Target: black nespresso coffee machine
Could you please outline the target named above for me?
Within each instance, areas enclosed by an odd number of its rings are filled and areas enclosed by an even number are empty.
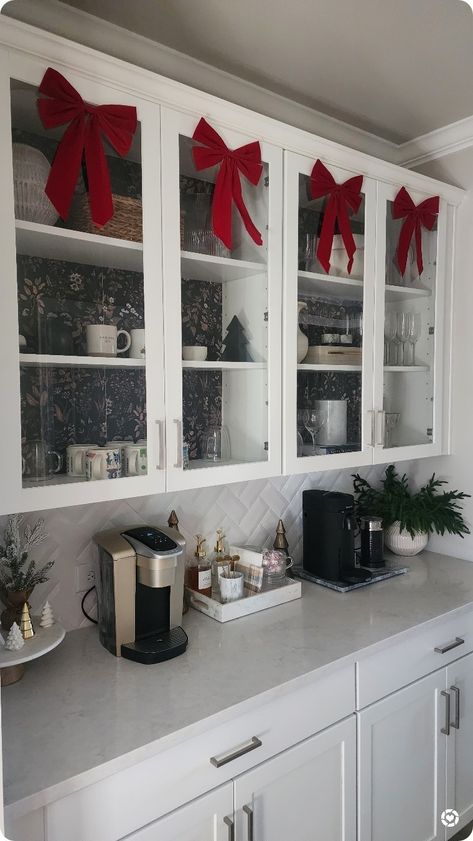
[[[314,576],[331,581],[351,584],[369,580],[372,576],[369,571],[356,566],[355,539],[356,523],[354,509],[354,499],[352,495],[343,493],[319,490],[305,490],[303,494],[303,569]]]

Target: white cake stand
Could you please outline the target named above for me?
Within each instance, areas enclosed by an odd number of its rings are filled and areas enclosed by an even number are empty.
[[[1,646],[0,651],[0,669],[1,685],[5,686],[17,682],[22,678],[25,668],[24,663],[40,657],[57,647],[65,637],[65,630],[57,621],[50,628],[40,628],[40,617],[32,617],[33,626],[35,630],[35,636],[25,641],[24,647],[17,651],[10,651]]]

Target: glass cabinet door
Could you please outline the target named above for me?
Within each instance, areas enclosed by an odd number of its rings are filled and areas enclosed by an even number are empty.
[[[66,71],[64,75],[86,101],[98,104],[111,102],[137,106],[138,124],[129,153],[122,158],[102,136],[113,196],[114,214],[104,227],[97,227],[91,219],[86,167],[83,163],[66,220],[61,218],[43,190],[66,126],[45,129],[38,113],[39,84],[48,66],[38,61],[28,65],[28,79],[20,66],[11,72],[9,91],[11,169],[7,176],[13,184],[13,201],[9,209],[9,225],[16,247],[16,288],[15,339],[12,352],[18,396],[21,455],[16,459],[22,508],[111,498],[164,489],[164,474],[156,471],[160,458],[155,422],[163,418],[164,386],[153,377],[151,394],[148,359],[153,357],[157,371],[163,347],[153,339],[148,328],[162,318],[160,286],[160,245],[155,234],[159,221],[159,158],[155,155],[159,139],[159,109]],[[146,275],[153,276],[152,288]]]
[[[168,488],[191,487],[274,474],[280,471],[280,358],[281,246],[280,237],[282,194],[282,152],[261,143],[262,171],[256,186],[239,173],[244,203],[263,244],[256,243],[245,228],[236,205],[232,202],[232,237],[226,244],[215,234],[211,216],[220,164],[198,170],[193,151],[199,145],[192,138],[200,117],[162,111],[162,167],[165,300],[167,450]],[[209,116],[208,122],[232,151],[254,140],[223,128]]]
[[[379,185],[379,231],[377,247],[377,277],[376,320],[377,330],[375,354],[376,461],[384,461],[437,453],[441,451],[441,424],[442,402],[441,396],[444,295],[445,249],[447,205],[441,200],[440,212],[432,217],[432,228],[421,226],[422,257],[423,269],[420,274],[414,231],[405,256],[405,269],[401,274],[399,244],[404,218],[394,218],[393,207],[398,188]],[[415,206],[429,197],[408,189]]]
[[[310,159],[286,152],[286,177],[285,258],[286,282],[284,306],[285,340],[285,390],[284,468],[286,472],[299,472],[362,464],[371,462],[372,355],[374,288],[373,260],[375,221],[375,185],[368,178],[363,180],[358,208],[349,210],[349,225],[356,249],[350,273],[348,256],[339,226],[335,223],[329,266],[319,250],[328,204],[328,197],[313,198],[311,175],[317,155]],[[355,174],[327,165],[337,184],[344,183]]]

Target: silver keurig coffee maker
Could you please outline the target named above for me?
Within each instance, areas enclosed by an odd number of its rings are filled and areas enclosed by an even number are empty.
[[[143,663],[150,664],[170,659],[184,652],[188,641],[187,636],[181,627],[183,602],[185,558],[185,540],[176,529],[140,526],[128,529],[107,531],[94,536],[99,549],[99,561],[96,585],[98,602],[98,621],[100,641],[113,654]]]

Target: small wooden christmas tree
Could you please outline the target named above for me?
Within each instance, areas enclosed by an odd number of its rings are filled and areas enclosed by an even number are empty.
[[[5,649],[12,651],[17,651],[21,649],[24,645],[24,640],[20,629],[16,622],[13,622],[8,635],[5,645]]]
[[[243,361],[252,362],[253,360],[247,349],[248,341],[243,327],[237,316],[234,316],[227,327],[227,333],[223,341],[225,348],[222,353],[221,357],[222,361]]]
[[[168,526],[177,530],[178,531],[179,522],[178,518],[174,509],[173,509],[168,519]]]
[[[24,640],[31,639],[35,634],[32,624],[27,601],[25,603],[21,614],[20,629]]]
[[[49,628],[54,624],[55,620],[53,612],[48,600],[43,607],[41,614],[40,623],[39,623],[41,628]]]

